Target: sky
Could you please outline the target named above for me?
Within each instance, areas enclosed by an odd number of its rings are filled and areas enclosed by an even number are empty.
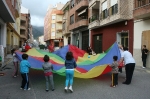
[[[49,5],[53,5],[54,7],[57,3],[62,2],[60,3],[66,4],[68,0],[22,0],[22,6],[28,9],[29,9],[31,17],[31,25],[38,26],[44,26],[44,18],[46,14],[47,10],[49,6]]]

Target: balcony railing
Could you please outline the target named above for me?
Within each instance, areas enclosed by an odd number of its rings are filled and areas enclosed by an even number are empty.
[[[21,30],[26,30],[26,27],[22,25],[20,27]]]
[[[26,17],[25,16],[21,16],[21,21],[26,21]]]
[[[150,0],[135,0],[135,9],[148,5],[150,5]]]
[[[99,20],[99,14],[98,14],[91,16],[89,19],[89,23],[90,23],[96,20]]]
[[[69,26],[69,30],[73,30],[78,28],[88,26],[88,19],[86,18],[83,19],[79,18],[80,19],[76,19],[76,22],[70,25]]]

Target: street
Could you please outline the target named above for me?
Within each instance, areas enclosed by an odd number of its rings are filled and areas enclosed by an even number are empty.
[[[31,90],[27,91],[22,90],[20,89],[21,81],[22,79],[20,75],[16,78],[13,78],[12,76],[14,68],[12,62],[7,65],[3,71],[0,71],[0,73],[5,73],[4,76],[0,76],[0,99],[150,99],[150,93],[149,95],[150,89],[150,69],[142,69],[141,67],[137,66],[136,66],[133,77],[132,82],[130,85],[125,85],[121,83],[124,81],[125,77],[124,69],[123,68],[123,73],[119,74],[119,82],[118,80],[119,85],[115,88],[110,87],[111,79],[111,73],[99,76],[99,77],[91,79],[83,79],[75,78],[73,88],[74,92],[72,93],[65,93],[64,90],[65,78],[66,77],[55,74],[54,73],[54,77],[55,91],[51,91],[47,92],[45,90],[45,80],[44,75],[42,70],[36,70],[30,69],[29,77],[30,85]]]

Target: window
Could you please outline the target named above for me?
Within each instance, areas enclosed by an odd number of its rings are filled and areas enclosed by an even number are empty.
[[[115,6],[113,5],[117,4],[117,0],[111,0],[111,6]]]
[[[71,4],[70,2],[71,5],[70,5],[72,9],[74,6],[74,0],[71,0]]]
[[[107,5],[107,1],[105,1],[102,5],[102,17],[101,15],[102,19],[103,19],[107,18],[108,14]]]
[[[118,4],[113,5],[110,9],[110,15],[114,15],[114,14],[118,13]]]
[[[128,33],[122,33],[121,36],[121,43],[124,47],[128,47]]]
[[[52,28],[55,28],[55,23],[52,23]]]
[[[137,6],[136,4],[136,7],[140,7],[141,6],[146,5],[146,0],[137,0],[138,4]]]
[[[14,0],[10,0],[12,1],[12,5],[14,6]]]
[[[63,28],[64,31],[65,29],[66,22],[64,22],[63,25],[62,29]]]
[[[55,36],[55,32],[53,31],[51,34],[51,36]]]
[[[70,24],[73,24],[74,22],[74,13],[70,18]]]
[[[111,5],[110,3],[111,7],[109,9],[109,15],[113,15],[117,13],[118,11],[118,5],[117,0],[111,0]]]
[[[56,18],[56,16],[54,15],[52,15],[52,20],[55,20]]]

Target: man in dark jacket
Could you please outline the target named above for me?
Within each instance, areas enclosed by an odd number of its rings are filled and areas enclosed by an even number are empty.
[[[147,50],[146,45],[143,45],[142,52],[142,56],[143,68],[146,68],[146,61],[148,52],[148,48]]]

